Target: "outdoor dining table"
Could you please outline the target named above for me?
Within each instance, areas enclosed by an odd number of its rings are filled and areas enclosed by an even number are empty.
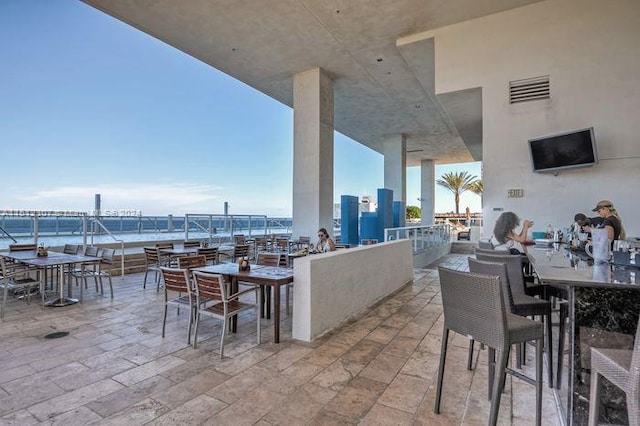
[[[69,294],[66,298],[64,295],[64,265],[95,263],[100,261],[99,257],[86,256],[82,255],[71,255],[67,254],[50,252],[47,256],[18,259],[22,263],[40,269],[45,270],[52,267],[58,267],[62,282],[59,283],[59,298],[45,303],[45,306],[54,307],[58,307],[65,306],[77,303],[78,299],[71,298],[71,291],[69,288]],[[41,277],[41,291],[44,291],[44,282],[42,277],[46,274],[39,274]]]
[[[11,251],[0,254],[2,257],[16,261],[21,261],[27,259],[31,259],[38,258],[37,250],[28,250],[24,251]],[[60,255],[63,255],[63,253],[58,252],[49,251],[48,256],[52,257]]]
[[[171,256],[182,256],[193,255],[197,254],[198,250],[198,247],[179,247],[177,248],[160,248],[160,250],[163,254],[167,254]]]
[[[274,343],[279,343],[280,337],[280,287],[289,284],[293,282],[293,269],[280,267],[256,265],[251,265],[250,270],[239,270],[238,264],[232,263],[213,265],[192,269],[196,271],[219,274],[222,275],[231,282],[233,286],[236,290],[238,281],[248,282],[254,284],[262,286],[274,286]]]

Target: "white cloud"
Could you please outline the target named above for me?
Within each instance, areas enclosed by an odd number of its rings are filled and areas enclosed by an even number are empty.
[[[101,194],[102,210],[139,210],[144,215],[160,215],[218,211],[222,209],[222,188],[214,185],[208,185],[184,183],[137,183],[129,185],[116,185],[118,184],[60,186],[39,190],[27,195],[22,193],[14,197],[15,205],[7,205],[1,207],[11,209],[56,210],[80,210],[85,211],[92,210],[94,206],[94,194]],[[11,203],[10,197],[4,199],[3,203]]]

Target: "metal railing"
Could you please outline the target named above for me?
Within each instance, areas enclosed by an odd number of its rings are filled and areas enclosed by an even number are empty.
[[[106,235],[110,236],[113,240],[120,243],[121,255],[121,275],[124,276],[125,272],[125,261],[124,240],[118,239],[105,227],[100,220],[101,219],[94,218],[88,221],[86,215],[83,219],[84,237],[84,242],[83,246],[86,247],[87,234],[87,230],[90,229],[91,245],[94,246],[94,235],[98,232],[96,232],[98,227],[104,232],[99,235]],[[87,226],[90,225],[90,228]]]
[[[185,215],[184,221],[185,239],[189,240],[191,235],[196,235],[196,238],[201,238],[204,232],[210,243],[215,242],[220,243],[233,240],[234,235],[243,234],[249,237],[260,235],[265,236],[272,233],[291,233],[292,218],[271,218],[265,215],[231,215],[209,214],[194,214],[190,213]]]
[[[449,244],[451,240],[451,232],[450,225],[428,225],[424,226],[421,225],[417,226],[412,226],[393,228],[386,228],[384,232],[385,241],[401,239],[408,239],[412,240],[413,254],[425,251],[431,248],[438,247]]]

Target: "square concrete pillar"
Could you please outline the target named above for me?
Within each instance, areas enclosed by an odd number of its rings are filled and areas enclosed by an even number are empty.
[[[433,160],[423,160],[421,163],[421,195],[420,199],[421,205],[421,221],[422,225],[434,225],[434,210],[435,188],[435,166]]]
[[[334,177],[333,166],[334,162],[333,91],[332,81],[323,70],[317,68],[294,75],[294,143],[293,152],[294,156],[293,173],[293,237],[310,236],[314,242],[318,228],[326,228],[333,238],[333,195]]]
[[[403,201],[406,205],[406,139],[404,135],[399,134],[393,136],[387,137],[383,144],[384,166],[384,187],[393,191],[393,201]]]

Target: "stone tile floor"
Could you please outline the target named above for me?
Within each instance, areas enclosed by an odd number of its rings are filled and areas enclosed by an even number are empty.
[[[272,344],[272,320],[264,320],[263,343],[257,346],[253,313],[247,313],[240,318],[238,333],[227,338],[224,360],[219,358],[220,323],[210,319],[202,320],[197,350],[186,344],[187,316],[169,308],[166,338],[161,337],[163,293],[156,293],[154,284],[142,290],[142,273],[114,278],[115,300],[96,294],[91,281],[83,303],[61,308],[40,308],[36,302],[30,305],[10,299],[5,319],[0,325],[0,425],[63,424],[120,424],[313,425],[387,424],[392,425],[486,425],[488,416],[486,351],[475,350],[475,370],[466,371],[467,337],[454,335],[448,353],[441,415],[434,415],[433,409],[442,327],[442,312],[437,272],[433,267],[414,271],[414,282],[330,334],[310,344],[291,339],[291,319],[283,313],[281,344]],[[510,376],[501,403],[499,425],[533,425],[535,388]],[[543,425],[560,424],[553,393],[544,385]],[[440,263],[453,268],[465,268],[466,255],[449,255]],[[54,331],[69,331],[68,337],[46,341],[43,336]]]

